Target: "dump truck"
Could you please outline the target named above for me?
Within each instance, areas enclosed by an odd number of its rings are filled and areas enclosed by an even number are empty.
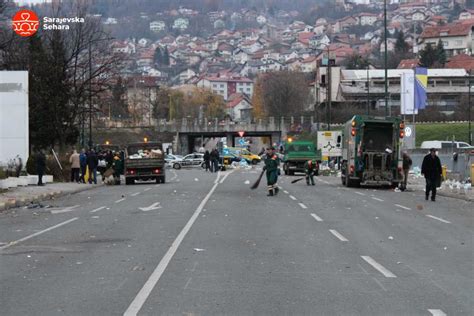
[[[125,151],[124,171],[126,183],[127,185],[135,183],[135,180],[154,180],[158,183],[165,183],[166,178],[165,171],[165,164],[164,155],[161,143],[146,142],[144,143],[135,143],[127,145]]]
[[[343,185],[350,187],[362,185],[377,186],[390,186],[395,187],[403,180],[402,169],[401,144],[404,134],[404,123],[399,117],[386,117],[366,116],[356,115],[345,124],[341,140],[342,144],[342,150],[341,179]]]
[[[311,160],[316,161],[316,168],[315,175],[318,175],[319,171],[319,164],[321,160],[321,155],[320,151],[316,149],[315,145],[312,141],[296,140],[292,140],[290,137],[284,144],[284,155],[282,160],[283,168],[285,175],[294,175],[295,172],[304,172],[305,170],[304,165],[306,161]]]

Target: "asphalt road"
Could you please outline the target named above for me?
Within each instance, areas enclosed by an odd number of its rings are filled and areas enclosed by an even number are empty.
[[[423,192],[400,192],[360,188],[345,189],[336,178],[317,177],[316,186],[308,186],[303,182],[289,184],[296,177],[282,177],[279,183],[282,189],[277,197],[266,197],[264,180],[256,191],[248,189],[261,170],[240,170],[211,174],[198,169],[169,171],[167,183],[158,185],[153,183],[101,187],[50,202],[51,207],[43,209],[14,209],[0,215],[0,315],[353,315],[474,315],[473,203],[439,196],[436,203],[424,201]]]

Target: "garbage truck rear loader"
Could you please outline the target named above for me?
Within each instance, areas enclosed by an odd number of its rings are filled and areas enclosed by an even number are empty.
[[[404,123],[400,118],[394,117],[382,117],[364,116],[356,115],[344,125],[342,140],[342,151],[343,157],[341,169],[341,177],[342,183],[348,187],[363,185],[380,186],[396,186],[403,180],[402,169],[401,142],[404,136]]]

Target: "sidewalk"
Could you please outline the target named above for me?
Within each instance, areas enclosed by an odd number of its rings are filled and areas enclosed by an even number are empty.
[[[49,183],[42,187],[36,186],[29,186],[13,188],[0,193],[0,212],[4,211],[10,208],[19,207],[49,199],[92,189],[102,185],[77,184],[75,183]]]
[[[448,197],[470,201],[474,201],[474,188],[472,187],[468,190],[453,188],[452,189],[443,182],[441,188],[437,188],[437,195]],[[410,175],[408,182],[408,187],[414,190],[425,191],[425,179],[422,177],[415,177]]]

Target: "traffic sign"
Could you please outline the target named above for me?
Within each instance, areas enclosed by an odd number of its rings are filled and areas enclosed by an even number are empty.
[[[341,145],[338,141],[338,139],[341,135],[341,131],[326,131],[324,132],[318,132],[318,140],[317,145],[318,149],[320,149],[323,156],[335,157],[342,156],[342,150]]]
[[[239,131],[238,134],[240,137],[243,137],[245,133],[245,131]]]
[[[412,130],[410,126],[406,126],[405,129],[405,135],[406,137],[410,137],[412,134]]]

